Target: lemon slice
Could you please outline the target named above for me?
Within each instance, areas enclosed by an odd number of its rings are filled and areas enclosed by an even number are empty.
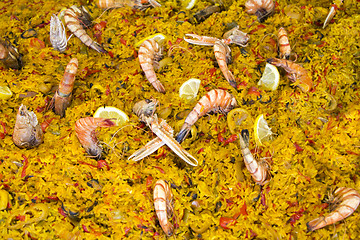
[[[180,99],[181,98],[189,102],[195,99],[198,93],[199,88],[200,86],[201,80],[193,78],[191,78],[182,84],[179,90]]]
[[[160,44],[166,39],[166,36],[160,33],[159,33],[152,35],[142,39],[140,41],[136,42],[134,46],[135,48],[139,48],[141,44],[145,42],[146,40],[153,39]]]
[[[258,83],[258,85],[265,89],[266,90],[272,90],[272,91],[276,90],[279,84],[280,76],[276,66],[272,65],[273,64],[266,63],[265,69]]]
[[[242,129],[248,129],[252,127],[253,125],[253,121],[249,113],[245,109],[239,108],[235,108],[228,113],[227,117],[227,121],[229,129],[232,134],[236,134],[241,132]],[[241,124],[241,129],[240,127]]]
[[[124,124],[128,121],[129,121],[129,118],[126,113],[115,107],[107,106],[103,106],[105,107],[99,107],[96,111],[94,115],[94,117],[99,118],[105,118],[114,120],[114,121],[118,127]]]
[[[12,93],[9,87],[5,86],[0,86],[0,99],[2,99],[6,100],[10,98],[11,98],[12,94]]]
[[[182,6],[186,9],[188,10],[193,8],[197,1],[195,0],[182,0],[181,3],[182,1]]]
[[[258,146],[262,146],[263,144],[263,142],[271,140],[272,138],[273,133],[264,118],[263,113],[256,118],[254,125],[254,130],[255,140]]]

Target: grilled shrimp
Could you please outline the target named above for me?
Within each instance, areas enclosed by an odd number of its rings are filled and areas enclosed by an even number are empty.
[[[245,4],[246,9],[247,13],[256,15],[259,22],[261,22],[263,21],[274,11],[275,7],[273,0],[248,0]]]
[[[43,132],[40,125],[34,112],[27,110],[27,107],[25,105],[21,105],[19,108],[16,119],[13,135],[12,134],[13,142],[20,148],[25,148],[29,149],[35,147],[39,145],[43,142]]]
[[[50,41],[54,49],[60,52],[64,52],[66,50],[67,44],[68,39],[66,37],[66,33],[65,28],[61,20],[54,14],[51,16],[50,25]]]
[[[98,142],[95,131],[97,127],[110,127],[115,126],[115,123],[109,119],[100,118],[86,117],[87,118],[82,118],[76,121],[75,126],[75,131],[79,141],[88,154],[95,157],[99,160],[102,156],[102,148],[100,144],[98,144]]]
[[[190,131],[191,126],[201,117],[208,113],[214,112],[220,112],[224,114],[228,113],[228,112],[238,105],[235,97],[226,91],[221,89],[216,89],[210,91],[200,99],[198,103],[195,105],[194,109],[190,112],[186,118],[184,123],[180,131],[176,137],[176,140],[180,143],[185,139]]]
[[[65,24],[73,34],[77,37],[87,46],[92,48],[98,52],[104,53],[106,52],[99,43],[98,43],[91,39],[84,29],[83,26],[87,27],[91,25],[91,18],[87,11],[86,11],[84,7],[83,6],[80,10],[77,6],[73,6],[68,9],[65,10],[65,14],[64,17]]]
[[[159,120],[155,114],[156,106],[158,102],[154,99],[146,99],[136,103],[133,108],[133,112],[139,117],[140,121],[145,122],[152,132],[157,135],[157,138],[151,141],[142,148],[137,151],[132,155],[128,158],[137,161],[138,161],[154,152],[155,151],[164,144],[165,144],[178,156],[190,165],[194,166],[198,166],[198,161],[189,153],[184,149],[181,146],[178,142],[174,140],[173,135],[173,129],[167,124],[165,120],[161,119]]]
[[[167,236],[171,236],[173,234],[174,228],[170,221],[168,220],[172,217],[173,213],[173,205],[172,198],[173,200],[173,195],[168,184],[163,180],[158,180],[155,184],[153,196],[154,196],[154,205],[157,216],[160,224],[163,230]]]
[[[12,46],[10,42],[8,40],[6,41],[0,40],[0,59],[4,64],[7,68],[17,69],[21,69],[23,64],[21,59],[22,57],[21,55],[16,48]]]
[[[266,164],[260,163],[256,161],[249,149],[249,133],[247,130],[243,130],[239,136],[239,141],[241,149],[245,164],[252,177],[257,184],[262,185],[260,186],[265,185],[268,181],[268,169]]]
[[[291,49],[287,34],[286,30],[282,27],[280,27],[278,31],[278,37],[279,53],[279,57],[283,59],[289,59],[291,53]]]
[[[332,198],[330,201],[330,212],[327,216],[322,216],[310,221],[306,224],[308,232],[313,231],[326,226],[342,220],[350,216],[356,210],[359,205],[360,201],[360,194],[355,190],[351,188],[342,187],[335,190]]]
[[[160,59],[162,55],[162,49],[156,41],[152,39],[149,39],[144,42],[140,47],[138,53],[139,60],[141,67],[144,72],[147,79],[153,86],[158,92],[165,93],[165,88],[157,78],[153,67],[158,68],[158,62]]]
[[[71,59],[65,70],[64,76],[59,85],[59,88],[56,92],[53,98],[49,104],[47,108],[51,109],[54,108],[54,112],[62,117],[64,117],[66,109],[70,104],[71,103],[73,86],[74,86],[75,76],[77,72],[78,66],[78,59],[76,58],[72,58],[74,59]]]
[[[231,63],[231,51],[228,45],[221,41],[216,41],[214,45],[214,49],[215,57],[219,66],[220,69],[224,75],[225,78],[229,83],[232,87],[237,88],[237,83],[236,83],[234,75],[232,73],[228,68],[227,63]]]
[[[265,60],[269,63],[274,65],[278,67],[282,67],[287,73],[287,76],[289,80],[295,83],[295,85],[299,87],[302,91],[307,92],[312,88],[312,80],[308,73],[306,69],[299,65],[289,60],[283,59],[272,58]]]
[[[103,9],[112,8],[119,8],[121,7],[128,6],[135,9],[144,10],[149,7],[151,6],[155,8],[155,7],[159,7],[162,5],[161,4],[154,0],[99,0],[95,2],[97,6]]]

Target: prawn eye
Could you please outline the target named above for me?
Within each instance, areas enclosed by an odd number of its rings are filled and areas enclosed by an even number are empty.
[[[150,103],[152,101],[149,99],[145,99],[146,103]]]

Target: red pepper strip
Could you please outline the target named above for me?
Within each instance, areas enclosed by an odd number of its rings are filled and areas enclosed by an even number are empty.
[[[84,224],[82,224],[82,228],[84,232],[89,233],[90,232]]]
[[[28,159],[23,153],[22,157],[24,158],[24,163],[21,175],[22,178],[26,176],[26,170],[28,166],[29,162],[28,164]]]
[[[235,219],[231,217],[222,217],[221,216],[219,225],[225,229],[229,229],[229,227],[234,225],[237,222],[236,219]]]
[[[108,96],[109,95],[111,91],[110,92],[109,84],[108,86],[107,84],[106,89],[105,95]]]
[[[250,87],[247,94],[254,94],[256,96],[260,96],[261,95],[259,91],[257,90],[259,89],[253,86],[251,87]]]
[[[248,215],[247,211],[247,207],[245,201],[242,207],[241,207],[239,212],[234,215],[233,218],[236,219],[241,215],[247,216]]]
[[[67,217],[66,213],[64,211],[60,206],[58,209],[58,211],[62,216]]]
[[[204,151],[204,148],[200,148],[197,153],[198,154]]]
[[[302,152],[304,149],[299,146],[301,145],[298,145],[295,141],[293,144],[295,147],[297,152]]]
[[[148,176],[146,179],[146,187],[150,187],[152,185],[153,181],[153,177],[152,176]]]
[[[163,169],[157,166],[154,167],[160,171],[160,172],[164,174],[165,172]]]
[[[293,226],[296,222],[298,220],[303,216],[303,212],[305,211],[302,207],[300,210],[295,212],[290,218],[288,221],[288,223],[289,223]]]
[[[114,54],[110,51],[108,51],[109,56],[112,58],[114,58]]]
[[[215,74],[216,70],[216,68],[211,68],[210,70],[209,68],[209,73],[211,77]]]
[[[237,140],[237,136],[238,135],[234,134],[232,135],[226,140],[225,141],[224,146],[226,146],[228,144]]]
[[[218,142],[224,142],[225,141],[224,138],[223,138],[221,133],[218,133],[217,139],[218,137]]]
[[[100,169],[104,168],[105,167],[108,169],[106,170],[110,170],[110,168],[105,160],[98,160],[97,163],[97,168]]]
[[[6,124],[4,122],[0,121],[1,124],[3,128],[3,131],[5,132],[1,133],[0,134],[0,139],[4,139],[6,134],[7,134],[6,128]]]
[[[88,163],[82,161],[78,161],[79,164],[82,164],[90,166],[94,168],[98,168],[98,167]]]
[[[44,121],[41,125],[42,130],[44,133],[52,121],[53,120],[56,118],[50,118],[52,119],[48,119]]]

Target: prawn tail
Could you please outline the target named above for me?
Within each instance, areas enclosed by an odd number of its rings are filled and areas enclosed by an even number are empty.
[[[322,227],[321,224],[322,220],[323,222],[323,217],[319,217],[321,218],[317,218],[310,221],[306,223],[307,228],[307,232],[310,232]]]

